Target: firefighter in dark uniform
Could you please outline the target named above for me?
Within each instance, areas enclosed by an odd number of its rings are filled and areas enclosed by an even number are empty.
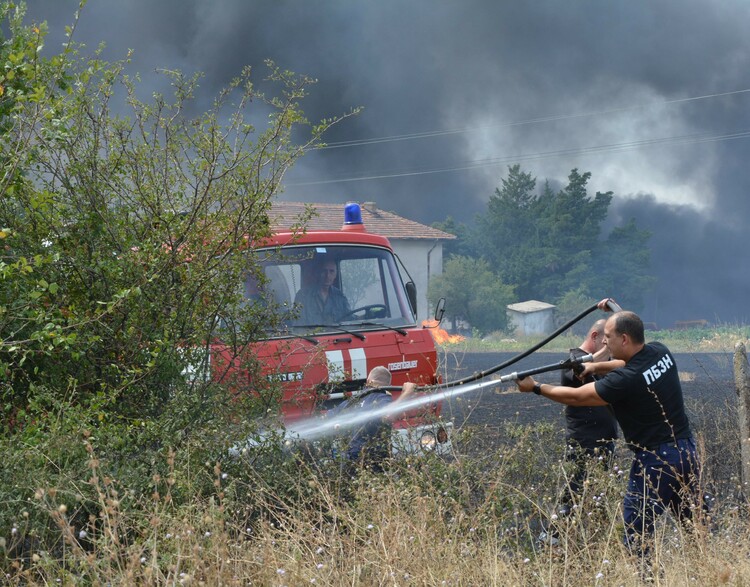
[[[364,467],[374,472],[382,472],[391,455],[391,445],[392,421],[399,417],[401,413],[392,413],[380,418],[372,418],[356,426],[350,433],[343,455],[349,464]],[[390,386],[392,378],[389,370],[381,365],[372,369],[368,375],[363,393],[346,400],[327,413],[325,417],[332,418],[347,412],[372,412],[389,405],[403,402],[409,399],[417,388],[416,384],[408,382],[404,383],[398,399],[393,400],[390,392],[382,388]]]
[[[586,475],[587,462],[592,458],[604,464],[608,469],[614,450],[614,442],[618,435],[617,424],[611,406],[575,406],[567,405],[565,409],[567,432],[566,460],[574,464],[573,473],[569,480],[561,501],[560,514],[564,515],[568,514],[581,491]],[[589,354],[594,355],[595,360],[610,356],[604,347],[604,325],[606,321],[602,319],[597,321],[591,328],[581,346],[571,350],[571,358],[579,358]],[[561,386],[576,388],[595,380],[594,375],[589,375],[582,380],[572,369],[563,371],[561,377]]]
[[[567,429],[565,459],[570,467],[570,473],[559,498],[556,515],[562,517],[569,515],[580,499],[591,461],[599,463],[607,470],[610,466],[618,433],[616,420],[611,406],[575,406],[567,405],[564,411]],[[570,350],[570,359],[579,359],[586,355],[593,355],[595,361],[610,357],[604,345],[604,325],[607,320],[601,319],[592,325],[580,347]],[[577,388],[596,379],[590,374],[583,379],[572,368],[561,372],[561,386]],[[557,533],[553,525],[539,536],[540,541],[554,544],[557,540]]]

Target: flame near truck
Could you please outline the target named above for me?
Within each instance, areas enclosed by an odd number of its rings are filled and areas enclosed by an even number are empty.
[[[283,317],[278,327],[263,340],[253,343],[248,351],[254,354],[265,376],[281,386],[281,417],[288,424],[313,416],[363,389],[368,372],[375,366],[385,366],[391,371],[395,388],[408,381],[424,386],[439,385],[437,350],[430,330],[416,324],[416,289],[412,281],[404,282],[395,256],[387,238],[366,232],[358,204],[347,204],[344,211],[344,225],[340,231],[279,232],[252,250],[264,275],[260,278],[248,274],[243,287],[248,303],[262,299]],[[452,423],[439,420],[441,405],[437,402],[408,413],[394,424],[393,447],[395,452],[430,450],[446,451],[449,446]],[[346,311],[313,320],[300,302],[302,289],[314,287],[320,268],[324,262],[335,276],[332,285],[347,301]],[[238,375],[237,360],[226,344],[215,343],[210,346],[211,376],[224,380]]]

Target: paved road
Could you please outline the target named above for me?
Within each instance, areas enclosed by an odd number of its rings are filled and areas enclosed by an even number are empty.
[[[527,423],[534,421],[546,421],[564,426],[561,405],[533,394],[523,394],[516,392],[515,384],[504,384],[500,386],[453,396],[444,403],[442,416],[453,420],[456,427],[477,425],[493,427],[508,421]],[[733,355],[724,353],[701,353],[697,354],[676,354],[675,359],[683,380],[683,390],[692,421],[698,426],[707,418],[735,417],[736,395],[733,376]],[[441,371],[446,382],[466,377],[478,371],[485,371],[510,359],[516,353],[446,353],[441,360]],[[564,354],[556,353],[538,352],[497,373],[501,375],[555,363],[565,358]],[[553,383],[559,382],[559,371],[536,375],[538,381]]]

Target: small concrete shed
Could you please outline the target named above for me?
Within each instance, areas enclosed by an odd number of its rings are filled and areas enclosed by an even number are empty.
[[[544,335],[549,334],[554,331],[554,311],[557,306],[536,300],[530,300],[513,304],[507,305],[507,312],[509,325],[517,336],[540,335]]]

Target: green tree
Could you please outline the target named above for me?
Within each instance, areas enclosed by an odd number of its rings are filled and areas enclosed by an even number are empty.
[[[445,258],[455,255],[459,255],[467,257],[475,257],[479,256],[474,238],[475,234],[472,228],[463,223],[458,222],[449,215],[444,221],[433,223],[432,227],[456,236],[456,240],[446,241],[443,246],[443,250]]]
[[[539,216],[547,248],[550,252],[551,261],[542,275],[535,276],[547,299],[558,300],[565,292],[582,284],[589,286],[596,278],[592,271],[592,259],[601,245],[601,224],[605,220],[612,197],[612,192],[603,193],[597,192],[592,199],[587,192],[587,184],[591,176],[590,172],[581,174],[574,168],[568,176],[568,185],[552,197],[540,199]]]
[[[525,287],[527,280],[527,262],[540,259],[541,236],[538,231],[535,215],[535,195],[536,179],[529,174],[522,172],[519,165],[509,167],[508,175],[501,183],[501,187],[490,197],[486,214],[478,216],[475,239],[480,245],[481,256],[487,260],[495,273],[502,277],[503,282],[518,285],[518,295],[525,296]]]
[[[633,296],[639,299],[652,283],[648,276],[648,233],[638,230],[634,224],[616,229],[605,239],[602,234],[602,224],[606,218],[613,194],[597,192],[592,198],[586,188],[592,174],[573,169],[564,188],[556,192],[546,182],[540,194],[536,194],[536,179],[515,165],[509,168],[508,175],[490,199],[487,213],[478,217],[474,240],[483,243],[478,250],[505,283],[513,284],[520,299],[538,299],[558,304],[570,292],[580,292],[591,298],[603,295],[623,295],[618,288],[626,285],[618,276],[617,266],[634,278],[629,287],[639,289]]]
[[[598,281],[598,290],[617,299],[621,306],[637,312],[643,308],[645,294],[653,289],[657,278],[650,273],[650,250],[647,246],[651,233],[647,230],[639,230],[634,219],[630,219],[625,225],[613,229],[609,234],[603,246],[598,250],[594,260],[593,271]]]
[[[486,260],[455,256],[446,261],[442,274],[434,277],[431,281],[428,291],[428,298],[431,304],[435,304],[440,297],[446,298],[446,317],[453,320],[460,319],[465,320],[482,334],[505,329],[507,325],[506,306],[514,300],[514,292],[512,287],[505,284],[492,272]]]
[[[18,143],[25,141],[34,147],[33,159],[26,165],[25,178],[0,203],[0,223],[8,229],[9,264],[27,263],[23,280],[6,280],[4,297],[20,309],[4,337],[12,403],[17,409],[27,404],[35,387],[71,387],[82,406],[96,398],[109,418],[133,419],[163,412],[187,356],[178,348],[198,348],[215,334],[216,316],[237,318],[234,323],[250,324],[237,287],[243,272],[252,270],[242,252],[249,240],[268,235],[267,211],[284,172],[304,150],[289,141],[292,127],[306,122],[296,106],[310,81],[272,67],[268,79],[281,85],[283,97],[264,100],[274,111],[268,128],[258,134],[241,114],[252,99],[259,99],[246,70],[216,101],[211,111],[191,120],[183,114],[198,82],[172,73],[173,101],[157,95],[151,104],[138,100],[134,81],[123,75],[124,64],[71,60],[67,67],[76,80],[67,93],[47,98],[52,115],[33,119],[39,101],[17,110]],[[109,102],[118,90],[125,90],[132,114],[127,119],[112,113]],[[238,352],[250,339],[240,335],[235,348]],[[207,413],[198,402],[194,407],[197,413]]]

